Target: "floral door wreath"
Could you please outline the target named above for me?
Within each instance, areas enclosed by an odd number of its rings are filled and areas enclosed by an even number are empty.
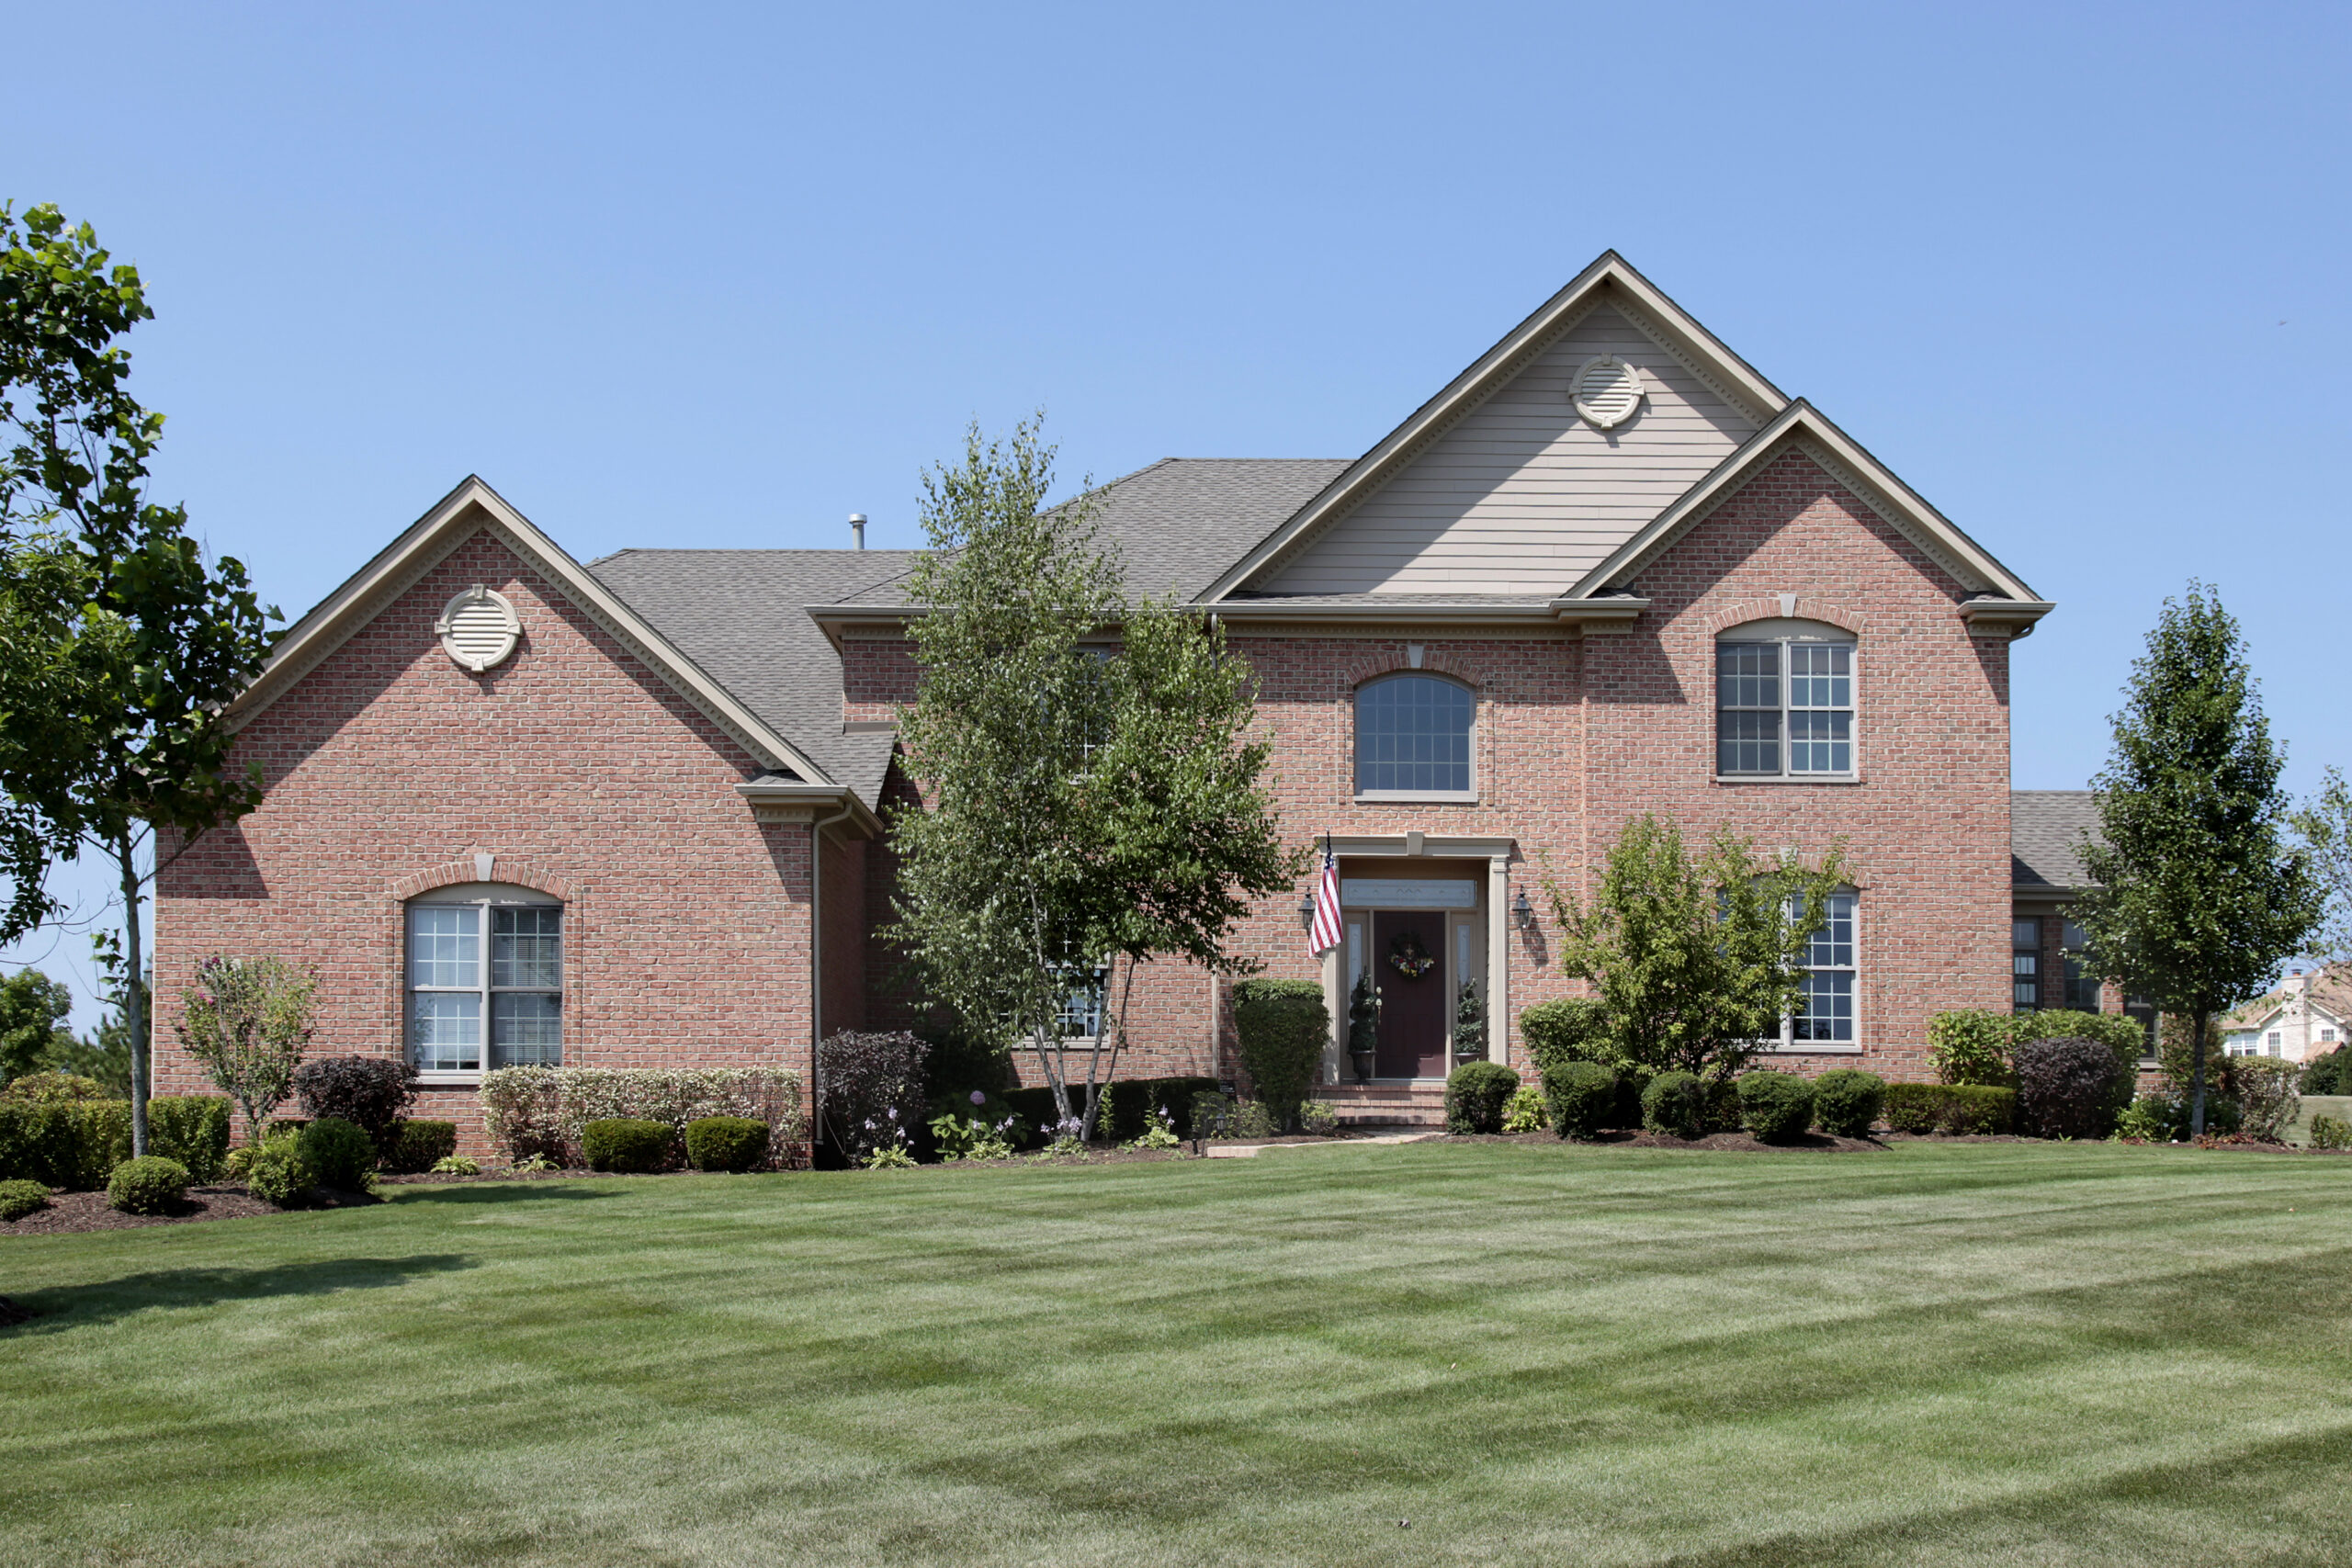
[[[1392,938],[1387,961],[1392,968],[1408,978],[1419,978],[1436,967],[1438,960],[1430,953],[1417,931],[1405,931]]]

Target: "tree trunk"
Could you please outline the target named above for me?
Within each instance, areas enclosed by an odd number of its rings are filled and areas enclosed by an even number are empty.
[[[124,1014],[130,1056],[132,1156],[144,1157],[149,1152],[148,1101],[151,1089],[140,915],[141,881],[136,873],[134,843],[127,832],[108,847],[119,868],[125,903],[124,977]]]
[[[2209,1014],[2201,1010],[2193,1016],[2195,1032],[2192,1043],[2192,1099],[2190,1126],[2192,1139],[2203,1136],[2205,1116],[2205,1064]]]

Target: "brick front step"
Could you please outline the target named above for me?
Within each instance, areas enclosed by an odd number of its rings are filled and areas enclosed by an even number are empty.
[[[1390,1080],[1363,1084],[1351,1081],[1317,1087],[1313,1097],[1333,1106],[1339,1121],[1344,1125],[1442,1126],[1444,1119],[1444,1091],[1442,1080]]]

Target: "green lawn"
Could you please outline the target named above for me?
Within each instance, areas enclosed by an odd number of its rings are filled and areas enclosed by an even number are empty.
[[[386,1207],[96,1235],[0,1239],[0,1290],[45,1314],[0,1336],[0,1562],[31,1563],[2344,1563],[2352,1561],[2352,1161],[2089,1145],[1904,1145],[1883,1155],[1749,1156],[1545,1145],[1305,1147],[1241,1159],[1114,1168],[595,1180],[408,1190]]]

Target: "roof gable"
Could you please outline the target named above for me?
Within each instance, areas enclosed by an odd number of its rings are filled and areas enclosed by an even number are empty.
[[[286,632],[261,672],[226,710],[232,728],[243,728],[476,533],[487,532],[505,546],[766,767],[789,772],[809,784],[831,785],[837,782],[765,720],[746,706],[482,481],[471,475]]]

